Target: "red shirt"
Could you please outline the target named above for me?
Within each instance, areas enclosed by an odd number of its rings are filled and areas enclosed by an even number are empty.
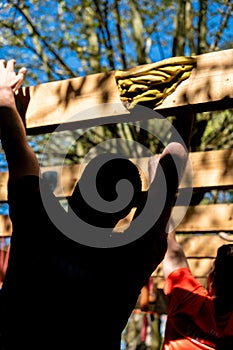
[[[214,302],[213,298],[209,296],[207,291],[193,276],[191,272],[188,268],[179,268],[172,272],[165,281],[164,291],[167,296],[168,304],[168,313],[163,350],[179,350],[216,349],[216,344],[220,338],[233,339],[233,313],[231,312],[225,315],[218,316],[215,312]],[[227,346],[221,350],[231,350]]]

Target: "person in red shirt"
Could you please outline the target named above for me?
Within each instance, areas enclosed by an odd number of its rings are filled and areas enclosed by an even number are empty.
[[[168,305],[168,314],[164,339],[163,350],[180,350],[215,349],[228,350],[233,349],[233,280],[232,276],[233,266],[233,244],[224,244],[218,248],[217,255],[208,276],[207,288],[205,289],[196,279],[191,272],[184,252],[181,246],[176,240],[174,230],[168,234],[168,248],[163,263],[163,271],[165,279],[164,291],[167,297]]]

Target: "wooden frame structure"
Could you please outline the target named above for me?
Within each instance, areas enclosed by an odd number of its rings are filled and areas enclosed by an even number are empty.
[[[46,83],[35,86],[25,87],[20,90],[16,100],[19,111],[24,121],[28,135],[41,134],[52,131],[59,125],[68,128],[80,128],[110,123],[127,122],[132,121],[132,113],[121,101],[115,77],[115,72],[102,73],[60,81]],[[226,50],[197,56],[197,64],[193,69],[189,78],[182,82],[155,110],[165,116],[184,114],[188,111],[200,112],[214,110],[221,110],[233,107],[233,50]],[[233,226],[233,204],[216,204],[214,205],[189,207],[187,213],[177,229],[181,242],[194,270],[194,274],[203,282],[218,247],[228,239],[232,240]],[[233,189],[233,150],[222,150],[218,151],[198,152],[189,154],[193,170],[193,187],[195,191],[206,191],[212,189]],[[56,174],[62,184],[65,195],[69,195],[71,188],[67,185],[76,183],[77,165],[64,168],[64,172]],[[7,202],[7,185],[8,173],[3,171],[0,175],[0,202]],[[8,216],[0,215],[0,236],[11,236],[11,223]],[[160,284],[163,280],[159,266],[154,275]],[[179,190],[185,189],[188,185],[184,177]],[[52,170],[56,172],[56,168],[44,168],[42,172]],[[60,196],[60,188],[55,188],[55,195]],[[148,158],[141,161],[147,162]],[[137,115],[137,118],[145,118]]]

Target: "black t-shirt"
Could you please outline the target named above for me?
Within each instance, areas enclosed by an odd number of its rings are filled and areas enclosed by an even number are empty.
[[[1,315],[4,320],[4,332],[7,349],[68,349],[94,349],[119,350],[121,333],[136,303],[140,290],[161,259],[159,253],[164,240],[144,236],[129,244],[113,248],[94,248],[79,243],[69,238],[56,227],[47,212],[40,194],[40,185],[48,193],[51,206],[60,219],[69,222],[68,214],[59,203],[57,198],[53,195],[46,183],[41,182],[39,187],[39,178],[32,176],[21,179],[13,185],[9,185],[8,192],[10,215],[13,226],[9,263],[2,290],[4,306]],[[150,240],[156,241],[158,248],[157,256]]]

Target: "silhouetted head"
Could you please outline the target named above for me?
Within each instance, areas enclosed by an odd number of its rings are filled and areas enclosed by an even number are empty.
[[[215,295],[217,297],[228,299],[228,297],[232,298],[233,292],[233,244],[225,244],[218,248],[217,255],[212,268],[208,277],[208,288],[211,295]]]
[[[142,186],[140,175],[137,166],[135,165],[129,160],[125,158],[120,158],[115,155],[109,155],[108,152],[97,156],[88,163],[83,172],[81,177],[74,190],[72,196],[67,200],[72,210],[84,221],[94,226],[101,227],[114,227],[118,221],[128,215],[132,208],[137,206],[141,194]],[[101,200],[105,202],[103,207],[102,202],[95,204],[96,196]],[[120,200],[126,201],[126,205],[120,206],[122,205],[117,206]],[[127,196],[131,198],[130,200],[127,200]]]

